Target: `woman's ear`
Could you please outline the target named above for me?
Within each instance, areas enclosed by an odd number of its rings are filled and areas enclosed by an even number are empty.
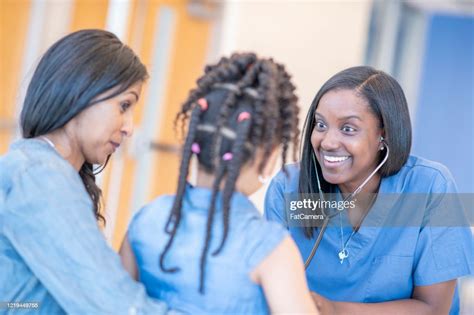
[[[379,146],[379,150],[384,150],[385,146],[385,132],[382,128],[381,133],[379,139],[380,144]]]

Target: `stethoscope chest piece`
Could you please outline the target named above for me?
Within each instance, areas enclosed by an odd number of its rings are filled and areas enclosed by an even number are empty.
[[[344,259],[346,259],[349,255],[348,251],[345,248],[341,250],[338,254],[340,261],[341,265],[344,261]]]

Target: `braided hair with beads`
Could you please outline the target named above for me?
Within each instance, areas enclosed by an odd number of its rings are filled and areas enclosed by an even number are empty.
[[[176,196],[165,229],[170,237],[160,257],[160,268],[165,272],[177,272],[179,267],[165,267],[165,258],[171,248],[181,220],[183,197],[185,192],[192,154],[196,154],[200,167],[207,173],[214,175],[214,180],[205,233],[205,241],[203,245],[200,262],[200,293],[205,294],[205,268],[211,240],[218,193],[222,193],[223,233],[219,246],[211,255],[217,255],[223,250],[229,231],[230,204],[242,166],[253,159],[257,148],[263,149],[263,156],[268,156],[275,147],[281,145],[283,168],[290,145],[293,145],[293,159],[296,159],[299,132],[298,125],[298,114],[299,110],[294,86],[284,66],[271,59],[258,58],[254,53],[237,53],[228,58],[223,58],[216,64],[206,66],[204,75],[197,80],[197,88],[193,89],[175,119],[175,129],[180,123],[182,134],[188,122],[187,133],[184,142]],[[258,167],[259,173],[264,169],[266,162],[263,158]]]

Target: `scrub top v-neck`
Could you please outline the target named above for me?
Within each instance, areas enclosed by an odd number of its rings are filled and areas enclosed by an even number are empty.
[[[446,209],[437,209],[437,204],[431,200],[444,194],[455,195],[457,190],[450,172],[440,164],[410,155],[407,162],[398,173],[382,179],[377,199],[358,230],[347,244],[348,257],[341,263],[338,254],[341,250],[341,228],[339,224],[339,215],[334,217],[328,227],[317,251],[306,271],[309,289],[335,301],[358,302],[371,303],[410,298],[414,287],[434,284],[473,274],[474,250],[473,237],[466,219],[466,225],[432,224],[425,222],[427,216]],[[314,238],[310,239],[305,237],[303,228],[289,224],[285,201],[286,196],[298,193],[299,164],[287,166],[289,177],[281,171],[272,181],[265,197],[265,215],[268,220],[279,222],[287,228],[298,246],[304,260],[309,256],[319,229],[315,229]],[[400,197],[412,196],[427,207],[419,207],[415,210],[400,206]],[[347,212],[341,212],[343,225],[343,244],[350,238],[352,227],[348,225]],[[463,207],[453,207],[449,214],[459,220],[465,217]],[[456,289],[450,314],[457,314],[459,310],[458,294]]]

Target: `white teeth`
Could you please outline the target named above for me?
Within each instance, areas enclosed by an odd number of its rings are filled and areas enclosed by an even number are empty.
[[[344,161],[350,157],[348,156],[341,157],[329,156],[324,156],[324,159],[329,162],[340,162]]]

